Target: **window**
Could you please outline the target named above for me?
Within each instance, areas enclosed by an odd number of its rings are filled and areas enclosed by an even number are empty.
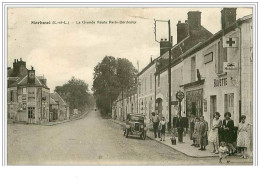
[[[195,56],[191,58],[191,82],[197,81],[196,80],[196,57]]]
[[[35,119],[35,107],[28,107],[28,118],[31,119]]]
[[[152,79],[153,75],[154,74],[150,73],[150,89],[152,89],[152,85],[153,77]]]
[[[11,99],[10,99],[12,103],[14,100],[14,93],[12,89],[10,92],[10,95]]]
[[[225,107],[224,105],[225,109],[225,112],[230,112],[232,117],[234,114],[234,93],[228,93],[230,94],[226,94],[224,95],[225,105],[224,103]]]
[[[158,74],[158,87],[160,87],[160,74]]]
[[[145,82],[144,85],[145,88],[144,89],[146,93],[147,87],[147,82],[145,77],[144,82]]]
[[[26,92],[26,88],[23,88],[22,91],[23,94],[26,94],[27,90]]]
[[[217,50],[218,48],[218,59],[216,67],[216,73],[219,74],[223,73],[223,62],[226,62],[227,60],[227,48],[223,48],[222,40],[221,39],[218,43]]]

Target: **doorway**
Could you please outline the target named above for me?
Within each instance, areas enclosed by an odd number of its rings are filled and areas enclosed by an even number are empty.
[[[28,123],[30,124],[35,123],[35,107],[28,107]]]
[[[212,126],[212,124],[215,112],[217,111],[217,97],[215,94],[214,96],[210,96],[210,122]]]
[[[160,118],[161,116],[162,118],[162,112],[163,108],[162,103],[162,99],[160,98],[159,97],[156,101],[157,108],[157,112]]]

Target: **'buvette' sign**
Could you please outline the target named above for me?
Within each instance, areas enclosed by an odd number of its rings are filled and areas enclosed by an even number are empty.
[[[227,78],[225,77],[226,78],[214,79],[214,87],[227,86]]]

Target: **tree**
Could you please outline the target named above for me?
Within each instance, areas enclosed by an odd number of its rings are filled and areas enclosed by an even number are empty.
[[[114,57],[110,56],[105,56],[101,62],[97,64],[94,70],[94,77],[93,86],[92,90],[94,91],[94,95],[96,99],[97,108],[101,109],[102,114],[107,114],[111,112],[112,108],[112,104],[117,98],[120,92],[124,90],[129,90],[135,83],[135,79],[137,71],[129,60],[122,58],[115,59]]]
[[[85,83],[85,81],[72,77],[68,82],[61,86],[56,86],[54,91],[61,95],[61,96],[69,105],[71,110],[76,108],[82,111],[84,111],[89,105],[89,107],[94,105],[92,97],[90,93],[89,92],[88,84]]]

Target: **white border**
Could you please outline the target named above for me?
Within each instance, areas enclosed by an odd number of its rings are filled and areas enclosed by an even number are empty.
[[[96,191],[131,191],[135,190],[140,191],[172,191],[176,190],[185,191],[205,191],[242,191],[253,190],[259,188],[258,181],[259,183],[259,167],[253,169],[253,167],[211,167],[207,166],[203,167],[189,166],[164,166],[160,167],[156,166],[149,167],[133,166],[124,167],[120,166],[95,166],[51,167],[46,166],[42,167],[31,167],[27,166],[21,167],[9,167],[0,169],[0,180],[2,191]],[[254,158],[254,165],[258,165],[258,132],[257,128],[258,122],[258,102],[257,98],[258,86],[258,56],[259,52],[258,47],[258,4],[256,5],[253,13],[254,39],[254,59],[255,63],[254,68]],[[6,84],[7,52],[6,43],[2,52],[2,68],[0,69],[2,73],[1,86],[3,94],[1,94],[1,107],[4,111],[4,114],[1,113],[1,122],[5,124],[4,133],[5,138],[7,133]],[[89,7],[160,7],[156,2],[149,5],[145,3],[140,4],[130,3],[124,6],[116,6],[117,2],[113,4],[105,2],[101,3],[83,4]],[[176,3],[171,5],[175,7],[193,7],[194,3],[183,2],[182,5]],[[219,1],[216,6],[210,5],[210,7],[228,7],[229,2]],[[238,3],[234,1],[230,7],[243,7],[250,3]],[[75,6],[70,3],[66,3],[65,7],[81,7],[83,3],[79,3]],[[6,139],[5,142],[5,156],[4,163],[1,158],[1,165],[6,165],[7,160],[6,147]],[[209,7],[209,5],[205,5],[207,2],[195,4],[199,7]],[[22,7],[29,6],[30,3],[20,5]],[[11,7],[17,7],[14,3]],[[162,7],[169,7],[168,4]],[[7,32],[5,27],[5,35]]]

